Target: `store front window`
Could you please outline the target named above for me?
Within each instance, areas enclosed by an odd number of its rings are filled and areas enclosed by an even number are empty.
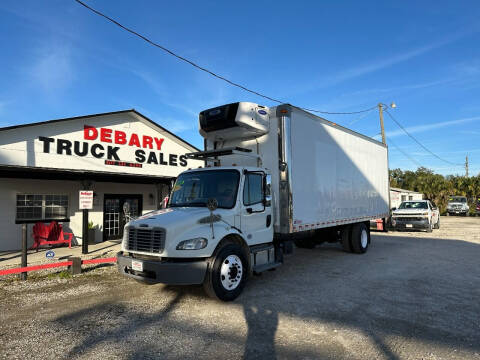
[[[64,220],[68,218],[68,195],[61,195],[17,194],[16,201],[16,222],[41,221],[60,220]]]

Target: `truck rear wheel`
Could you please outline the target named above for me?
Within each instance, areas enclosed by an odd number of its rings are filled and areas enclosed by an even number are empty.
[[[344,250],[344,251],[348,252],[352,252],[351,237],[351,228],[350,226],[346,226],[342,228],[341,233],[341,243]]]
[[[360,254],[366,252],[368,248],[370,240],[370,235],[367,228],[365,224],[361,223],[353,225],[351,233],[351,244],[354,252]]]
[[[242,291],[247,280],[248,272],[248,263],[243,250],[240,245],[233,243],[226,243],[217,253],[210,263],[203,285],[206,292],[210,297],[225,301],[231,301],[238,297]]]

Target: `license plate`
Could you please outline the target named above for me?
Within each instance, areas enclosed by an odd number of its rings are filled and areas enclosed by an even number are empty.
[[[132,260],[132,270],[136,271],[143,272],[143,262],[141,261],[136,260]]]
[[[406,227],[409,228],[413,228],[413,225],[411,224],[406,224]]]

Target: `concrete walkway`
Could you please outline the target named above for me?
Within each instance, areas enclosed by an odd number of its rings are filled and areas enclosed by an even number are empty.
[[[65,260],[69,257],[73,256],[80,257],[83,259],[88,259],[106,257],[114,257],[119,250],[120,252],[121,245],[120,241],[105,241],[105,242],[94,244],[89,244],[89,253],[84,255],[82,253],[82,249],[81,245],[74,246],[70,249],[64,246],[60,247],[43,247],[37,252],[34,250],[28,250],[27,261],[28,266]],[[0,269],[19,267],[21,264],[21,251],[9,251],[5,252],[0,252]],[[46,258],[46,252],[49,250],[53,250],[55,254],[54,259]]]

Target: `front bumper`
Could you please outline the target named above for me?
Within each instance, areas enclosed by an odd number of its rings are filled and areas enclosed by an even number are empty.
[[[396,229],[428,229],[430,226],[428,219],[429,218],[425,218],[421,220],[413,219],[403,219],[399,220],[394,218],[392,218],[392,226]]]
[[[452,215],[457,214],[465,214],[470,210],[460,209],[447,209],[447,212]]]
[[[136,259],[130,256],[125,255],[122,251],[117,254],[117,264],[120,273],[131,278],[149,283],[161,283],[173,285],[190,285],[203,283],[207,268],[207,262],[203,260],[187,261],[173,261],[171,258],[170,261],[157,261]],[[132,269],[132,260],[137,260],[143,262],[143,271],[139,272]]]

